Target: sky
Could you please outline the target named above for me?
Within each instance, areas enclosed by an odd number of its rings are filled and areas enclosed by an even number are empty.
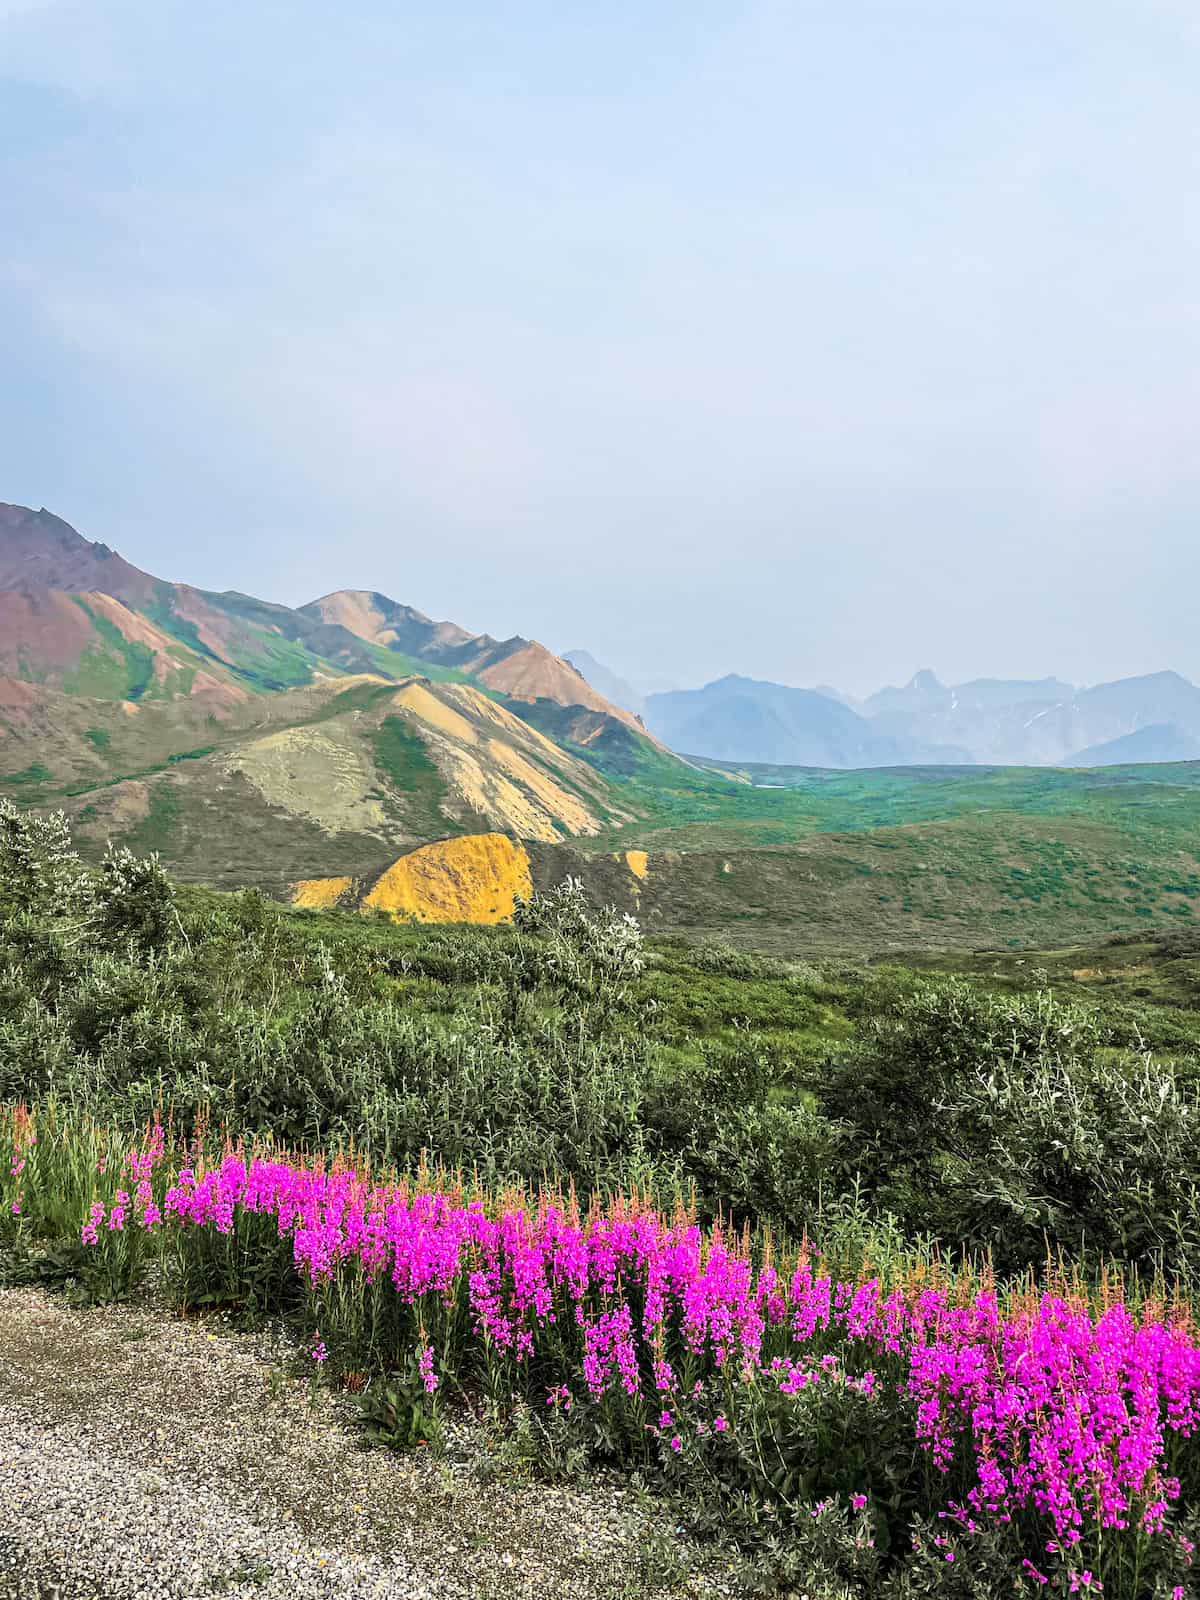
[[[338,587],[371,588],[474,629],[586,649],[624,675],[694,685],[728,672],[862,693],[929,665],[945,679],[1056,674],[1081,684],[1168,667],[1200,678],[1200,11],[1192,0],[606,0],[482,1],[0,0],[0,499],[47,507],[157,575],[298,604]]]

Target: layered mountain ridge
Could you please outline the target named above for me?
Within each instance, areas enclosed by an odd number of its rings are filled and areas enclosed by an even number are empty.
[[[864,711],[881,731],[899,739],[941,739],[964,746],[977,763],[1004,765],[1075,766],[1105,764],[1107,746],[1151,728],[1169,728],[1182,741],[1200,736],[1200,689],[1176,672],[1166,671],[1079,688],[1053,678],[1031,681],[976,680],[956,686],[942,685],[932,673],[925,670],[901,689],[883,689],[864,702]]]
[[[125,616],[142,619],[120,631],[149,631],[148,649],[185,651],[254,689],[275,690],[300,686],[326,676],[373,671],[405,676],[417,664],[446,669],[516,699],[582,706],[642,731],[633,714],[608,702],[570,665],[537,642],[515,636],[502,642],[448,622],[436,623],[413,608],[376,593],[343,590],[296,609],[232,591],[217,593],[159,579],[135,567],[104,545],[91,542],[49,511],[0,504],[0,592],[25,596],[24,607],[12,601],[0,635],[0,661],[17,676],[41,682],[41,648],[68,653],[67,626],[38,626],[31,615],[58,610],[60,623],[71,614],[47,596],[98,594],[122,603]],[[140,691],[119,698],[140,699]]]
[[[905,764],[959,764],[972,760],[966,749],[912,735],[894,736],[825,692],[788,687],[731,674],[701,689],[650,696],[646,712],[648,724],[669,746],[692,755],[733,762],[746,761],[828,768],[876,767]]]

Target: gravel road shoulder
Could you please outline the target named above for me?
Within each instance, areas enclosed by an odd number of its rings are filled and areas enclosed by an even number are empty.
[[[486,1441],[456,1435],[447,1459],[362,1450],[345,1398],[320,1394],[314,1408],[304,1382],[283,1377],[280,1349],[266,1336],[211,1331],[212,1325],[129,1306],[79,1310],[36,1289],[0,1290],[0,1600],[190,1600],[217,1593],[243,1600],[368,1600],[638,1600],[642,1595],[716,1597],[733,1592],[725,1575],[684,1541],[670,1548],[675,1586],[653,1587],[662,1574],[661,1523],[656,1527],[618,1478],[599,1475],[582,1488],[561,1488],[502,1475],[483,1482]]]

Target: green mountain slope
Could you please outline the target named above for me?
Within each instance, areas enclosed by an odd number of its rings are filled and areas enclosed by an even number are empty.
[[[282,895],[293,881],[334,873],[371,874],[408,847],[457,834],[499,830],[521,839],[552,843],[634,825],[638,810],[609,778],[541,734],[475,686],[413,678],[395,684],[364,676],[247,700],[224,721],[160,704],[128,708],[10,683],[7,702],[0,691],[0,790],[24,802],[65,808],[76,820],[82,843],[98,853],[110,836],[143,850],[156,849],[183,877],[225,885],[249,883]]]

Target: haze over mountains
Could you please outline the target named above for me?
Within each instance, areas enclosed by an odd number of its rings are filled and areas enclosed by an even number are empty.
[[[694,755],[730,762],[748,761],[775,764],[841,768],[925,764],[964,764],[972,759],[965,749],[924,740],[915,732],[897,737],[827,694],[729,675],[699,690],[649,696],[645,711],[647,725],[672,748]]]
[[[1056,678],[1033,680],[980,679],[944,686],[930,670],[922,670],[902,687],[884,687],[860,702],[826,685],[805,690],[730,674],[699,689],[649,695],[637,703],[647,727],[675,751],[719,761],[834,768],[942,764],[1089,766],[1189,760],[1200,757],[1200,689],[1172,670],[1080,689]],[[616,699],[624,687],[618,676],[576,652],[576,665]]]

